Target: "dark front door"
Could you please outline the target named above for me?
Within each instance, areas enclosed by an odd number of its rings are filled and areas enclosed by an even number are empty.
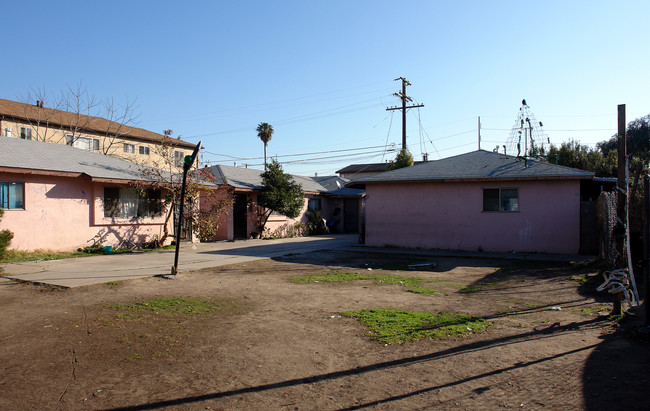
[[[244,239],[248,238],[247,227],[247,194],[236,194],[235,197],[233,214],[234,234],[234,239]]]
[[[354,233],[358,232],[358,202],[359,200],[355,198],[348,199],[347,197],[344,201],[344,232],[349,233]]]

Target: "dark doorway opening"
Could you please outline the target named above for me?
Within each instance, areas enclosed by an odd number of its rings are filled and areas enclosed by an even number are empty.
[[[344,233],[354,233],[358,232],[358,220],[359,200],[355,198],[345,198],[344,201]]]
[[[244,239],[248,238],[247,227],[247,194],[235,194],[233,214],[234,234],[234,239]]]

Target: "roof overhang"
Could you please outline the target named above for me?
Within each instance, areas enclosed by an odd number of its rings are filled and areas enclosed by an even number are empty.
[[[346,187],[353,188],[365,187],[366,185],[379,184],[406,184],[429,183],[455,183],[486,182],[509,181],[515,181],[566,180],[590,180],[595,177],[592,175],[585,175],[581,176],[555,176],[533,177],[514,177],[500,178],[496,177],[488,178],[473,178],[451,179],[401,180],[382,180],[350,182],[345,185]]]
[[[0,166],[0,172],[3,172],[17,174],[36,175],[51,176],[70,177],[75,178],[85,174],[84,173],[74,172],[66,172],[46,170],[31,169],[25,168],[10,167],[6,167]]]

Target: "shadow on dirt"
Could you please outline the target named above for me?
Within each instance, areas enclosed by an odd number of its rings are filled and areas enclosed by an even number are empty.
[[[474,342],[427,354],[397,359],[344,370],[281,381],[226,391],[216,392],[118,408],[113,410],[146,410],[172,406],[185,406],[205,401],[263,392],[308,384],[315,384],[322,381],[333,380],[349,376],[370,374],[367,378],[372,378],[370,373],[396,367],[404,367],[425,362],[432,362],[442,359],[448,359],[471,352],[486,350],[496,347],[549,338],[562,333],[568,333],[593,327],[599,327],[598,320],[588,320],[577,323],[575,322],[564,325],[555,324],[532,331],[505,337]],[[360,409],[375,406],[381,404],[385,406],[397,401],[473,381],[479,381],[484,378],[505,373],[518,369],[523,369],[571,355],[578,352],[593,349],[597,345],[591,345],[526,362],[519,363],[445,383],[420,389],[394,396],[379,398],[370,402],[350,405],[341,409]]]
[[[650,382],[650,341],[647,337],[643,340],[635,336],[635,330],[639,328],[633,324],[623,324],[620,331],[615,334],[606,335],[602,337],[603,341],[593,351],[587,360],[583,377],[583,391],[586,410],[622,409],[637,410],[650,410],[650,396],[648,392],[648,386]]]
[[[386,253],[374,251],[323,250],[315,252],[296,254],[290,253],[282,256],[271,258],[276,261],[303,264],[320,265],[330,267],[334,266],[378,270],[411,271],[409,270],[443,272],[451,270],[461,265],[465,267],[493,267],[497,269],[503,265],[501,261],[490,258],[451,257],[421,254],[397,253]]]
[[[598,273],[599,265],[595,262],[579,262],[533,261],[517,259],[502,259],[490,257],[445,256],[420,254],[396,253],[386,253],[367,251],[340,251],[322,251],[283,256],[271,258],[276,261],[301,264],[320,265],[330,268],[337,267],[346,267],[360,269],[403,271],[437,272],[442,273],[461,267],[474,268],[472,267],[493,268],[493,272],[476,280],[459,291],[463,293],[473,293],[490,292],[496,289],[517,293],[519,289],[528,287],[527,281],[556,281],[559,286],[577,287],[580,295],[589,296],[600,302],[610,302],[612,297],[605,293],[598,293],[595,288],[602,282],[602,278]]]

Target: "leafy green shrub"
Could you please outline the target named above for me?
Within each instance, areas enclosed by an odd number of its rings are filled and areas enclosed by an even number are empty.
[[[1,231],[0,232],[0,259],[4,258],[5,251],[8,247],[13,237],[14,236],[12,232],[6,229]],[[4,213],[4,209],[0,209],[0,221],[1,221]]]
[[[154,237],[149,241],[144,242],[142,248],[145,249],[153,249],[160,248],[162,245],[158,236],[154,234]]]
[[[306,235],[307,229],[307,225],[302,222],[297,222],[294,224],[284,224],[278,227],[274,231],[270,232],[268,229],[266,230],[270,233],[265,237],[269,237],[274,239],[281,238],[298,237]]]
[[[98,244],[98,245],[87,246],[82,248],[77,249],[77,251],[89,254],[104,254],[105,252],[104,248],[103,246]]]
[[[318,235],[327,234],[329,231],[327,227],[326,222],[323,216],[322,210],[309,210],[307,213],[308,221],[307,225],[308,231],[310,235]]]

